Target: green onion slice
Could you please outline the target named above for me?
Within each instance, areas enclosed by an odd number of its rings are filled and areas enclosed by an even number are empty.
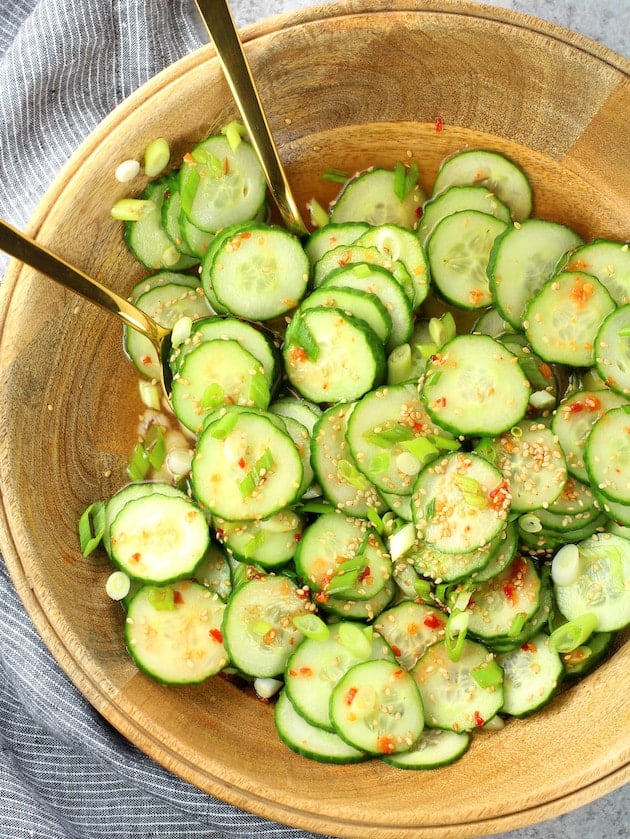
[[[593,613],[586,613],[558,627],[549,637],[549,643],[550,647],[560,653],[570,653],[585,642],[597,628],[598,622],[597,616]]]
[[[106,526],[105,507],[105,503],[101,501],[97,501],[88,506],[81,516],[78,525],[80,545],[82,556],[86,557],[93,552],[100,543],[104,534]]]
[[[330,634],[329,626],[318,616],[312,613],[298,614],[292,618],[292,622],[295,627],[301,634],[310,639],[316,641],[323,641],[327,640]]]

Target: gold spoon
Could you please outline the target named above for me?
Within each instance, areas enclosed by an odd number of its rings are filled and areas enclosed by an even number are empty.
[[[194,0],[213,44],[226,79],[264,173],[270,193],[287,228],[300,237],[307,235],[308,231],[298,209],[282,166],[246,56],[231,13],[226,0]]]
[[[118,317],[127,325],[146,337],[154,347],[160,360],[161,382],[165,395],[169,398],[172,379],[172,374],[169,362],[171,351],[171,330],[163,327],[131,303],[89,276],[22,232],[0,218],[0,249],[15,258],[23,262]]]

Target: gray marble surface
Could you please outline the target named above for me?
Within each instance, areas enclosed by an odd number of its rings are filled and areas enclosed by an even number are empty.
[[[537,16],[578,32],[601,43],[626,57],[630,57],[630,0],[495,0],[488,4]],[[630,788],[626,786],[570,813],[526,828],[497,835],[497,839],[628,839],[630,835]],[[238,25],[245,25],[269,16],[313,5],[309,0],[231,0],[231,6]]]

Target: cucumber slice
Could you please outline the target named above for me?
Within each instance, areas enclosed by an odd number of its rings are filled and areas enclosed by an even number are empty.
[[[489,257],[495,240],[506,228],[506,223],[486,213],[475,210],[462,210],[446,217],[438,223],[429,237],[426,247],[432,279],[443,297],[451,304],[463,309],[472,310],[486,308],[493,302],[487,272]]]
[[[179,171],[181,206],[189,220],[199,229],[213,233],[235,223],[254,219],[265,203],[266,191],[266,181],[254,150],[247,142],[241,142],[234,151],[224,135],[216,135],[203,140],[185,157]]]
[[[460,657],[455,662],[450,658],[444,640],[432,645],[413,668],[411,674],[418,685],[424,706],[427,726],[459,732],[470,731],[484,725],[499,712],[503,703],[502,673],[498,667],[496,677],[488,686],[482,688],[483,680],[478,674],[485,674],[489,668],[495,668],[494,657],[482,644],[466,639],[463,643]]]
[[[302,311],[316,307],[326,307],[337,308],[365,322],[374,332],[383,344],[387,345],[391,334],[392,326],[392,319],[388,311],[380,299],[375,294],[347,287],[335,286],[327,286],[316,289],[303,300],[300,307]]]
[[[539,633],[515,650],[497,656],[497,661],[504,672],[504,701],[501,711],[514,717],[524,717],[546,705],[557,692],[563,670],[562,661],[559,654],[550,647],[548,635]]]
[[[595,362],[595,341],[600,324],[615,308],[615,303],[603,285],[593,276],[576,272],[562,272],[546,282],[526,308],[523,321],[523,327],[534,351],[546,361],[559,363],[575,367],[591,367]]]
[[[394,278],[391,272],[385,268],[364,263],[356,263],[338,269],[332,272],[322,281],[321,286],[325,288],[344,288],[355,289],[374,295],[380,299],[391,318],[391,331],[389,340],[385,346],[389,353],[396,347],[410,339],[413,329],[413,310],[407,294],[402,287]]]
[[[236,340],[214,339],[201,343],[186,354],[180,369],[173,379],[171,397],[173,411],[178,420],[187,428],[197,434],[202,428],[204,417],[223,405],[229,404],[266,409],[270,400],[269,386],[262,364]]]
[[[507,568],[514,559],[519,546],[517,526],[512,522],[508,521],[507,525],[500,535],[500,541],[498,550],[492,552],[489,560],[481,569],[473,571],[471,575],[471,580],[476,583],[484,582],[496,576]]]
[[[412,507],[419,537],[432,546],[445,553],[464,553],[473,551],[491,542],[504,528],[508,513],[510,497],[506,482],[500,471],[486,460],[473,453],[451,453],[428,464],[419,474],[412,494]]]
[[[409,750],[420,736],[424,725],[424,713],[419,691],[413,679],[400,665],[383,659],[367,661],[355,665],[339,680],[332,693],[330,708],[331,719],[338,734],[354,748],[376,755],[391,754]]]
[[[186,283],[168,281],[159,283],[138,296],[135,302],[138,307],[164,327],[170,328],[182,317],[188,317],[195,320],[214,314],[205,297],[200,294],[199,286]],[[137,331],[125,325],[123,334],[125,351],[138,371],[146,378],[160,380],[161,374],[161,364],[156,351],[150,340]]]
[[[356,242],[357,245],[377,248],[382,255],[396,262],[402,262],[408,272],[413,288],[412,305],[414,309],[418,308],[426,298],[429,290],[430,276],[429,265],[424,250],[415,233],[398,225],[392,224],[382,224],[363,233]]]
[[[489,580],[475,586],[467,610],[469,617],[469,632],[484,641],[492,641],[498,638],[506,638],[536,613],[540,603],[541,581],[534,562],[527,557],[516,556],[506,569]]]
[[[339,596],[356,600],[370,600],[380,592],[391,578],[392,569],[390,557],[378,535],[368,520],[332,512],[320,515],[305,529],[296,551],[294,561],[300,578],[306,581],[313,592],[321,594],[320,601],[330,596]]]
[[[312,232],[303,246],[312,267],[327,252],[339,246],[353,244],[365,232],[369,229],[369,225],[363,222],[347,222],[336,224],[330,223]]]
[[[630,578],[630,541],[608,532],[593,536],[578,544],[579,556],[579,571],[574,581],[567,585],[554,585],[558,608],[567,620],[577,619],[588,613],[594,614],[597,619],[597,632],[617,631],[630,624],[630,589],[626,581]]]
[[[127,502],[133,499],[156,493],[187,499],[186,494],[181,490],[167,483],[160,481],[142,481],[128,484],[124,486],[108,499],[105,506],[105,519],[106,525],[102,540],[104,548],[111,557],[111,545],[110,532],[111,524]]]
[[[474,577],[482,573],[502,546],[506,533],[502,530],[489,543],[470,551],[451,553],[447,553],[425,543],[420,542],[407,554],[407,559],[412,562],[417,573],[424,577],[450,583]]]
[[[610,501],[626,505],[630,505],[630,405],[625,405],[608,411],[594,423],[588,437],[585,452],[585,461],[586,469],[592,484]]]
[[[243,673],[256,678],[272,678],[283,674],[289,657],[303,637],[292,621],[295,617],[311,613],[307,610],[310,603],[295,583],[286,576],[264,575],[246,581],[234,591],[226,607],[223,624],[224,643],[231,663]]]
[[[371,225],[394,224],[410,230],[414,230],[418,217],[418,212],[426,197],[420,185],[415,181],[400,191],[398,185],[400,172],[404,175],[404,170],[397,171],[381,168],[374,168],[360,173],[346,182],[330,209],[330,219],[331,223],[364,222]]]
[[[275,425],[268,416],[245,411],[227,414],[208,424],[199,436],[192,464],[192,484],[194,497],[214,515],[229,520],[254,520],[268,517],[295,502],[301,485],[303,473],[300,455],[288,434]]]
[[[588,437],[593,425],[606,411],[627,404],[625,399],[612,391],[604,389],[596,391],[578,391],[571,394],[561,403],[552,420],[551,429],[556,436],[565,455],[568,470],[571,475],[584,483],[588,484],[589,480],[584,461],[584,454]]]
[[[453,185],[426,201],[423,207],[422,215],[418,224],[416,233],[421,244],[426,247],[427,241],[433,230],[440,221],[453,213],[463,210],[474,210],[488,214],[506,223],[512,221],[509,207],[490,190],[483,186]]]
[[[581,271],[596,277],[606,288],[618,306],[622,306],[630,303],[630,248],[628,243],[611,241],[606,239],[597,239],[572,250],[562,261],[558,269],[564,271]]]
[[[296,307],[305,292],[309,276],[310,266],[298,238],[282,228],[257,224],[231,236],[223,237],[214,251],[208,278],[214,294],[220,305],[230,313],[247,320],[266,321],[278,317]]]
[[[312,273],[313,288],[319,288],[331,274],[341,268],[349,268],[356,265],[383,268],[394,278],[408,299],[410,306],[414,304],[415,292],[411,278],[404,264],[399,260],[394,260],[382,253],[375,247],[369,247],[365,245],[354,244],[347,246],[339,246],[326,253],[315,263]],[[365,268],[361,268],[361,273],[368,273]]]
[[[223,601],[227,600],[231,592],[232,587],[231,576],[231,566],[223,549],[212,541],[201,562],[195,567],[194,580],[219,595]]]
[[[316,596],[319,607],[324,611],[338,618],[351,620],[371,622],[386,608],[390,605],[396,593],[396,586],[393,579],[388,581],[380,592],[368,600],[360,600],[335,596],[324,597]]]
[[[235,340],[261,364],[270,389],[274,384],[277,377],[278,355],[275,348],[266,334],[249,323],[236,318],[212,316],[193,321],[189,338],[173,352],[170,362],[175,373],[179,371],[187,354],[205,341],[216,340]]]
[[[302,756],[324,763],[342,764],[355,763],[365,760],[367,755],[363,752],[349,745],[336,734],[313,725],[297,712],[287,695],[287,691],[281,691],[276,702],[274,710],[274,717],[277,731],[280,738],[285,745],[293,751]]]
[[[518,512],[526,512],[550,505],[560,496],[567,479],[567,469],[564,455],[555,435],[544,423],[528,420],[522,420],[511,429],[494,438],[485,438],[476,446],[475,451],[497,466],[506,478],[511,496],[511,510]]]
[[[483,186],[487,188],[509,207],[514,221],[520,222],[529,216],[532,210],[532,190],[524,171],[515,163],[500,153],[487,150],[472,149],[456,153],[442,162],[433,184],[433,193],[434,197],[455,185]]]
[[[286,331],[283,353],[286,374],[290,383],[303,397],[316,403],[326,403],[355,400],[383,380],[385,369],[385,357],[383,347],[375,333],[362,321],[334,308],[320,307],[297,312],[293,317]]]
[[[626,397],[630,396],[630,303],[615,309],[606,316],[599,327],[595,340],[594,352],[595,364],[597,371],[608,387]]]
[[[112,521],[110,527],[111,558],[113,562],[131,578],[150,583],[162,584],[192,576],[196,566],[202,559],[209,545],[210,539],[209,529],[204,515],[200,509],[187,498],[176,495],[166,495],[156,492],[129,499]]]
[[[293,511],[286,508],[267,518],[253,521],[228,521],[215,516],[212,521],[221,542],[238,561],[255,563],[266,569],[279,567],[289,562],[293,557],[304,528],[304,519]]]
[[[569,228],[557,223],[541,219],[528,219],[521,224],[508,227],[495,241],[488,264],[488,275],[492,294],[496,305],[502,315],[517,331],[521,330],[527,304],[554,274],[557,263],[564,254],[582,243],[581,238]]]
[[[177,685],[199,683],[221,671],[228,663],[221,628],[226,605],[217,595],[198,583],[187,581],[168,586],[142,586],[130,601],[125,626],[125,640],[130,653],[138,668],[162,683]]]
[[[347,439],[353,459],[359,469],[374,486],[381,491],[401,495],[410,495],[415,479],[427,458],[437,456],[442,450],[441,445],[459,447],[430,418],[418,396],[417,387],[412,383],[391,386],[385,385],[373,390],[358,401],[349,417],[347,427]]]
[[[468,749],[472,739],[469,732],[458,732],[441,729],[431,729],[425,727],[420,738],[408,751],[381,757],[384,762],[399,769],[428,770],[452,764],[462,756]]]
[[[507,431],[523,419],[529,403],[530,385],[517,362],[516,357],[488,335],[471,334],[458,336],[445,344],[429,361],[420,391],[421,398],[429,414],[435,423],[457,435],[474,436],[492,436]]]
[[[409,672],[430,645],[444,638],[446,615],[437,608],[421,603],[407,600],[381,612],[373,624],[375,628],[390,646],[397,660],[404,669]]]
[[[168,235],[162,224],[162,207],[170,186],[170,177],[166,176],[148,184],[141,195],[141,199],[151,203],[138,220],[125,222],[124,239],[127,246],[136,259],[150,270],[166,269],[176,271],[184,270],[198,263],[198,259],[179,252]]]
[[[315,424],[322,413],[322,409],[314,403],[296,396],[281,396],[273,401],[269,407],[269,411],[281,417],[290,417],[296,420],[302,425],[312,434]]]
[[[161,223],[167,235],[177,250],[181,254],[198,260],[198,254],[190,249],[184,237],[180,220],[184,215],[181,209],[181,197],[179,191],[179,182],[177,174],[169,175],[168,189],[165,194],[161,209]]]
[[[335,508],[344,513],[366,518],[370,509],[380,513],[386,506],[373,484],[357,468],[346,439],[347,419],[354,407],[355,403],[341,403],[326,410],[315,423],[312,436],[312,466],[324,496]]]
[[[288,660],[285,676],[286,693],[296,710],[311,724],[329,731],[335,731],[330,716],[330,701],[333,690],[340,678],[355,664],[372,658],[393,657],[391,652],[378,633],[353,623],[343,621],[330,626],[328,638],[321,640],[306,638],[301,642]],[[359,633],[359,643],[344,643],[346,630],[351,637]]]
[[[280,417],[288,434],[293,441],[300,456],[303,470],[303,478],[298,493],[299,498],[304,496],[311,487],[314,477],[314,473],[311,462],[311,436],[307,428],[291,416]]]

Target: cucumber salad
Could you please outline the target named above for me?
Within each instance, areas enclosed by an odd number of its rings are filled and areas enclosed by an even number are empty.
[[[250,686],[273,710],[278,735],[291,751],[322,762],[349,763],[375,757],[404,770],[448,765],[467,751],[477,730],[500,729],[510,718],[530,715],[608,656],[630,618],[630,252],[626,243],[600,239],[586,242],[566,225],[534,217],[531,184],[518,164],[491,149],[466,149],[442,161],[429,196],[420,187],[416,163],[321,176],[339,181],[339,194],[326,210],[314,198],[309,204],[313,231],[304,242],[270,220],[264,177],[241,125],[233,123],[196,145],[169,171],[164,139],[147,152],[148,184],[140,197],[119,200],[111,213],[124,222],[124,239],[148,275],[129,292],[133,302],[173,332],[172,391],[168,400],[161,394],[159,360],[147,340],[125,327],[124,348],[138,372],[146,413],[125,484],[111,497],[91,503],[78,522],[82,553],[104,550],[113,564],[106,592],[124,606],[124,639],[138,669],[167,685],[197,683],[218,675]]]

